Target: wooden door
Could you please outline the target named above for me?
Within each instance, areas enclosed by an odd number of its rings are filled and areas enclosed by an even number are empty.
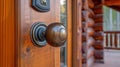
[[[20,67],[60,67],[61,65],[61,58],[60,54],[61,50],[61,47],[56,47],[50,46],[48,43],[47,45],[43,47],[39,47],[35,46],[33,42],[31,41],[30,32],[31,27],[34,23],[38,22],[42,22],[47,25],[48,25],[55,22],[57,23],[61,22],[61,8],[62,8],[63,11],[70,10],[66,12],[67,18],[63,18],[66,19],[66,27],[68,35],[67,37],[66,48],[67,48],[66,51],[66,59],[68,59],[69,60],[65,61],[67,66],[70,67],[71,67],[72,63],[71,62],[71,46],[72,42],[71,35],[72,37],[71,32],[72,34],[71,27],[71,0],[66,0],[67,2],[66,1],[67,5],[66,4],[67,8],[64,8],[59,6],[61,5],[60,3],[62,0],[50,0],[50,11],[46,12],[40,12],[35,9],[34,8],[32,5],[32,0],[18,0],[20,1],[16,1],[16,6],[18,6],[16,11],[17,12],[16,14],[17,18],[18,18],[16,22],[18,22],[16,26],[16,30],[17,34],[16,37],[17,41],[16,42],[17,46],[16,50],[19,50],[17,51],[16,52],[18,56],[17,58],[18,58],[17,66]],[[61,3],[64,4],[64,3],[65,2]],[[63,0],[64,2],[65,0]]]

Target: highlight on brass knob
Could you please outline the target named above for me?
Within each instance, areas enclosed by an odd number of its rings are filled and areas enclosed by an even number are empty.
[[[46,43],[48,43],[52,46],[58,47],[64,45],[65,41],[66,43],[67,35],[66,30],[63,24],[62,26],[62,23],[53,23],[47,26],[44,24],[40,22],[36,22],[38,23],[33,24],[31,28],[31,39],[34,44],[38,46],[42,47],[46,45]]]
[[[61,46],[65,43],[67,35],[65,27],[60,23],[54,23],[50,24],[47,28],[46,33],[46,39],[49,44],[53,46]]]

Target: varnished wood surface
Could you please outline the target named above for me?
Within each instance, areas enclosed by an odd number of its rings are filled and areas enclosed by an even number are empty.
[[[95,50],[94,56],[97,60],[100,59],[98,60],[103,60],[104,56],[103,58],[104,50]]]
[[[99,49],[104,49],[103,45],[103,41],[95,41],[95,44],[93,45],[95,49],[101,50]]]
[[[109,6],[120,6],[120,0],[114,1],[116,0],[104,0],[103,3],[104,5]]]
[[[120,11],[120,0],[114,1],[116,0],[104,0],[103,3],[103,5],[107,6],[114,9],[118,11]]]
[[[51,10],[48,12],[46,12],[42,13],[35,10],[31,7],[31,1],[29,0],[23,0],[16,2],[19,4],[15,4],[19,7],[16,11],[19,11],[16,13],[20,15],[16,15],[18,16],[17,23],[18,21],[17,27],[17,31],[20,33],[17,33],[17,39],[19,44],[17,48],[18,48],[18,67],[60,67],[60,50],[59,48],[61,47],[53,47],[48,45],[44,47],[41,48],[34,46],[30,39],[30,35],[29,34],[31,25],[36,22],[40,21],[46,23],[47,25],[52,23],[55,22],[60,22],[60,1],[58,0],[51,1]],[[72,66],[72,25],[71,27],[72,23],[72,13],[71,9],[72,5],[71,2],[72,4],[71,0],[69,0],[67,5],[68,6],[67,8],[68,12],[67,16],[68,14],[67,22],[68,20],[67,27],[68,34],[67,45],[67,66],[70,67]]]
[[[72,19],[73,21],[72,14],[73,16],[72,11],[72,2],[74,1],[70,0],[67,0],[67,30],[68,34],[67,41],[67,65],[68,67],[72,67],[73,66],[72,59],[73,61],[72,56],[73,55],[75,54],[72,52],[73,47],[71,46],[73,46],[72,42],[73,44],[72,38],[73,36],[72,31],[73,33],[72,28],[73,28],[72,25]]]
[[[73,44],[72,48],[73,46],[73,54],[74,52],[72,59],[73,57],[73,62],[72,60],[73,64],[73,67],[82,67],[82,48],[81,50],[82,46],[82,14],[81,16],[82,8],[82,0],[74,0],[72,4],[73,4],[72,8],[73,7],[72,11],[74,12],[72,12],[73,14],[72,18],[73,16],[73,25],[72,23],[73,31],[73,35],[72,35],[73,37],[72,42],[73,40],[72,46]]]
[[[11,0],[1,0],[0,3],[0,67],[36,67],[40,66],[45,67],[59,67],[60,65],[60,52],[59,48],[51,47],[52,46],[47,46],[43,48],[39,48],[33,45],[33,44],[30,39],[29,33],[30,27],[35,21],[39,21],[42,20],[43,22],[47,22],[47,25],[54,22],[58,22],[60,21],[59,14],[60,14],[59,11],[59,1],[56,0],[51,2],[52,3],[51,7],[52,7],[51,11],[45,14],[46,13],[41,14],[33,9],[31,6],[31,1],[29,0],[21,0],[17,1]],[[67,21],[69,22],[68,25],[68,37],[67,54],[68,54],[67,61],[68,67],[71,67],[72,65],[72,42],[72,25],[71,27],[72,21],[72,12],[71,10],[72,4],[71,0],[69,0],[68,3],[68,17]],[[50,17],[51,18],[46,18],[46,17]]]
[[[14,19],[15,21],[14,10],[14,0],[0,0],[0,67],[14,67],[15,65],[15,49],[14,51],[15,47],[15,42],[14,44],[15,37],[14,39],[15,35],[14,33],[15,33],[14,29],[15,29],[14,25],[15,23]]]
[[[31,40],[30,37],[30,28],[33,23],[38,22],[38,21],[43,22],[48,25],[49,24],[55,22],[60,22],[60,9],[59,5],[60,7],[60,2],[57,0],[51,1],[51,10],[48,12],[46,12],[42,13],[37,11],[32,8],[31,3],[32,3],[31,0],[22,0],[18,1],[19,4],[17,5],[19,9],[18,10],[19,15],[18,20],[18,28],[17,28],[19,33],[18,34],[19,41],[18,42],[18,57],[19,55],[18,60],[18,67],[60,67],[60,47],[53,47],[47,44],[47,46],[41,48],[34,45]]]

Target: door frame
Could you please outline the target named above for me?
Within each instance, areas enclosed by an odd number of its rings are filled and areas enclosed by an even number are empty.
[[[72,58],[73,60],[72,61],[73,67],[82,67],[82,49],[81,51],[82,47],[82,0],[74,0],[72,4],[72,6],[73,4],[72,9],[73,7],[72,12],[73,10],[72,15],[73,15],[72,18],[73,16],[72,20],[73,18],[72,25],[72,29],[73,31],[72,32],[73,36],[72,34],[73,39],[72,42],[73,40],[72,47],[73,50],[71,51],[75,54],[71,55],[74,56]]]

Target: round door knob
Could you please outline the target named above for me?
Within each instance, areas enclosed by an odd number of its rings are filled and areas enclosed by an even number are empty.
[[[45,35],[46,35],[46,39],[49,44],[53,46],[61,46],[65,43],[67,35],[65,27],[60,23],[53,23],[49,25],[48,25]]]
[[[64,44],[66,41],[67,37],[67,33],[65,27],[62,23],[53,23],[47,26],[44,24],[39,22],[34,24],[33,24],[31,28],[31,38],[34,44],[41,47],[46,45],[46,43],[48,43],[52,46],[58,47],[64,45]]]

